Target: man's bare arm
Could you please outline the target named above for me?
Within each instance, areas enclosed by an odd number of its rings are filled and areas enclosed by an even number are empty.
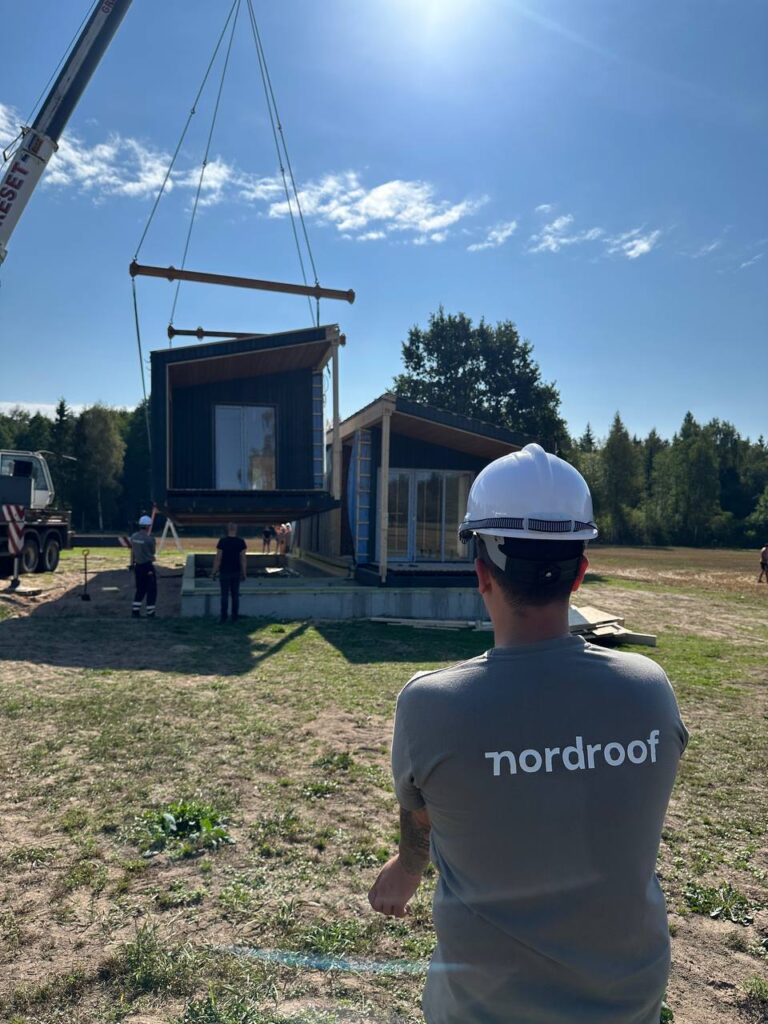
[[[430,842],[431,824],[426,809],[410,811],[400,807],[400,832],[399,857],[403,868],[408,874],[421,876],[428,865],[430,853]]]
[[[423,873],[429,861],[431,823],[426,809],[411,811],[400,808],[400,834],[399,853],[384,865],[369,894],[369,901],[373,909],[386,915],[402,917],[407,913],[407,905],[417,890]]]

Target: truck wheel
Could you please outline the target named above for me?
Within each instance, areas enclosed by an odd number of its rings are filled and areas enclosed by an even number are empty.
[[[29,535],[24,538],[24,542],[20,556],[20,568],[22,573],[32,573],[36,572],[40,559],[40,551],[38,539],[33,535]]]
[[[39,560],[36,571],[39,572],[54,572],[58,566],[60,558],[60,542],[58,536],[51,535],[46,538],[41,558]]]

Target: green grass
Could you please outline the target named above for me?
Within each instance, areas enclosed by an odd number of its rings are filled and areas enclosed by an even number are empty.
[[[234,841],[226,827],[223,813],[212,805],[196,799],[173,801],[161,808],[145,812],[136,820],[133,833],[140,850],[146,857],[165,851],[175,857],[190,857],[207,850],[216,850]]]
[[[755,976],[747,981],[745,988],[745,992],[749,1003],[752,1007],[761,1011],[765,1014],[768,1010],[768,979]]]
[[[347,1012],[416,1024],[423,977],[324,973],[229,955],[231,945],[315,956],[425,962],[435,942],[429,907],[435,876],[427,877],[408,921],[385,921],[366,911],[366,893],[380,866],[395,851],[397,822],[387,763],[395,696],[412,673],[474,656],[492,643],[489,633],[424,631],[373,624],[249,623],[225,639],[209,621],[158,620],[151,643],[121,620],[66,620],[66,628],[33,618],[2,623],[10,639],[1,650],[34,650],[34,659],[0,675],[0,756],[8,780],[7,819],[26,822],[24,836],[10,838],[2,858],[4,893],[0,908],[4,954],[10,966],[0,984],[0,1020],[20,1015],[25,1024],[103,1024],[129,1014],[191,1024],[286,1024],[292,1017],[278,1008],[287,999]],[[674,683],[691,736],[662,845],[659,868],[671,910],[710,914],[720,906],[723,953],[763,965],[754,930],[729,923],[752,913],[764,897],[768,756],[764,646],[663,633],[657,649],[639,649],[661,663]],[[37,983],[13,986],[16,960],[37,964]],[[25,908],[30,890],[50,906],[47,916],[28,917]],[[747,948],[726,946],[726,934],[744,934]],[[82,970],[71,971],[73,942]]]

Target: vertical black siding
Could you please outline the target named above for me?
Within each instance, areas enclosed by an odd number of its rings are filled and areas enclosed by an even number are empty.
[[[215,408],[217,404],[270,405],[275,408],[276,426],[276,464],[278,489],[313,489],[312,410],[312,371],[307,369],[294,372],[210,383],[198,386],[173,389],[171,395],[171,488],[190,490],[215,488],[215,451],[214,428]]]
[[[166,411],[166,369],[165,364],[152,358],[150,409],[152,452],[151,450],[153,500],[162,505],[166,497],[166,472],[168,455],[166,441],[167,432]]]

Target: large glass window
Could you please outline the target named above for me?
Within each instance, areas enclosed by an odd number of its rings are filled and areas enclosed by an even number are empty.
[[[216,488],[220,490],[274,490],[276,486],[275,432],[275,409],[270,406],[244,405],[216,405],[215,413]]]
[[[457,471],[414,470],[391,469],[389,473],[388,528],[388,559],[394,561],[449,561],[466,560],[469,556],[469,549],[458,541],[458,526],[465,513],[467,499],[473,476],[471,472]]]

